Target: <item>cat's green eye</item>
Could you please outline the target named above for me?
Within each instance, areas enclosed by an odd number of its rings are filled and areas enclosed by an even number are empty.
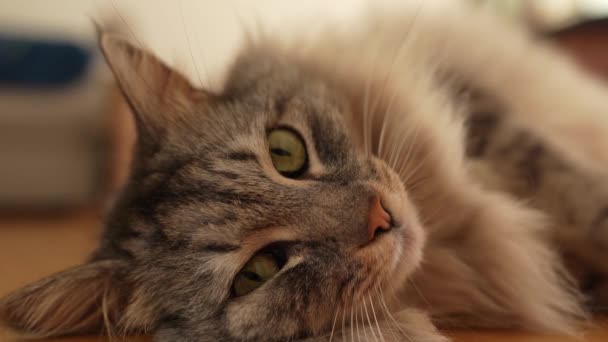
[[[260,253],[255,255],[252,259],[247,262],[237,275],[234,281],[233,288],[234,294],[237,296],[243,296],[255,290],[279,272],[280,268],[279,263],[276,257],[269,253]]]
[[[282,128],[278,128],[271,131],[268,136],[268,141],[270,154],[273,164],[277,171],[287,177],[300,175],[303,172],[307,164],[307,155],[305,146],[300,136],[291,130]]]

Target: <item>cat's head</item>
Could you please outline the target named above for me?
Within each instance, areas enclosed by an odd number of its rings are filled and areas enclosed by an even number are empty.
[[[100,246],[90,262],[30,285],[3,300],[0,313],[5,324],[40,336],[93,331],[106,325],[131,330],[158,330],[158,335],[172,341],[279,340],[326,333],[355,306],[371,305],[400,285],[420,262],[424,237],[414,209],[398,175],[382,161],[367,152],[353,118],[363,115],[353,99],[288,58],[262,47],[247,49],[234,64],[221,95],[194,88],[186,79],[146,52],[112,35],[101,35],[101,47],[134,113],[138,137],[130,181],[110,216]]]

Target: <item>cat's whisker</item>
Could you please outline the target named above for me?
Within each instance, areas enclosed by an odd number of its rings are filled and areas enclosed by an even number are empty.
[[[392,144],[391,145],[391,149],[387,159],[385,159],[388,165],[399,174],[401,173],[397,167],[396,162],[405,158],[400,158],[401,152],[405,144],[407,139],[409,139],[410,131],[414,128],[410,127],[405,133],[396,138],[397,142],[395,144],[395,138],[391,139]],[[413,140],[410,144],[414,144]],[[402,161],[399,165],[403,165]]]
[[[401,134],[397,137],[393,136],[388,141],[390,142],[389,147],[391,148],[384,159],[390,167],[397,171],[399,170],[395,168],[395,162],[404,158],[398,158],[401,150],[405,144],[406,140],[410,139],[411,131],[416,127],[408,126],[403,134]]]
[[[403,52],[408,45],[409,45],[411,34],[410,34],[416,23],[421,9],[424,2],[420,1],[417,7],[410,25],[407,26],[399,45],[394,51],[391,62],[391,64],[387,71],[382,88],[374,102],[371,109],[372,114],[375,113],[380,102],[383,97],[382,95],[386,92],[386,88],[401,57]],[[393,104],[397,94],[397,91],[395,87],[385,112],[385,118]],[[386,119],[384,119],[380,135],[378,154],[380,155],[383,137],[383,133],[385,129]]]
[[[383,146],[385,141],[385,137],[388,119],[390,115],[391,120],[395,115],[392,109],[393,104],[394,104],[397,93],[397,88],[395,88],[390,99],[384,114],[379,137],[378,148],[378,156],[382,155]]]
[[[392,316],[384,307],[381,307],[381,311],[382,311],[385,318],[385,323],[389,323],[395,328],[388,329],[391,333],[391,335],[394,341],[398,341],[399,339],[398,334],[397,336],[396,331],[400,329],[400,328],[393,317]]]
[[[384,295],[382,291],[379,291],[380,295],[380,302],[384,308],[385,311],[388,315],[391,321],[394,325],[408,341],[413,342],[414,342],[409,335],[405,332],[397,321],[391,313],[386,302]]]
[[[363,137],[363,144],[364,152],[367,158],[368,154],[367,135],[366,131],[367,131],[365,124],[366,120],[367,105],[369,88],[372,87],[368,84],[372,82],[369,79],[366,84],[364,98],[364,106],[361,124],[362,133]]]
[[[410,170],[409,169],[407,175],[402,176],[402,180],[405,186],[408,187],[408,184],[411,180],[424,165],[426,161],[428,156],[423,157],[414,168]]]
[[[107,284],[105,284],[104,292],[102,297],[101,306],[102,311],[103,325],[105,329],[108,340],[112,341],[115,338],[114,329],[110,319],[108,303],[109,289]]]
[[[383,342],[384,341],[385,341],[384,337],[380,328],[379,324],[373,303],[373,301],[371,297],[371,294],[368,293],[368,297],[370,302],[371,309],[374,319],[376,327],[378,330],[378,332]]]
[[[332,325],[332,327],[330,335],[329,342],[332,342],[335,331],[336,322],[337,320],[338,314],[340,310],[341,305],[339,303],[335,313]]]
[[[434,211],[431,213],[426,214],[424,218],[421,222],[422,225],[426,225],[428,224],[437,218],[439,213],[443,212],[443,210],[445,207],[445,201],[443,200],[443,196],[445,196],[445,192],[439,195],[435,194],[434,202],[439,203],[439,205],[436,205]],[[433,195],[419,199],[422,201],[428,202],[432,197]]]
[[[389,167],[393,168],[393,162],[398,148],[403,142],[405,134],[403,135],[398,136],[400,137],[391,137],[390,143],[389,148],[390,146],[390,149],[386,156],[383,158],[389,166]]]
[[[423,166],[427,158],[423,158],[411,169],[401,178],[403,182],[406,186],[406,188],[412,179]],[[427,177],[431,177],[429,176],[427,175]]]
[[[346,311],[346,307],[345,305],[344,310],[342,310],[342,318],[341,331],[341,335],[343,341],[345,337],[346,326],[345,325],[345,320],[346,314],[345,316]]]
[[[358,317],[358,311],[359,311],[358,309],[355,313],[354,318],[355,318],[355,322],[357,337],[357,341],[360,341],[360,331]]]
[[[353,297],[353,302],[351,303],[350,318],[350,325],[351,341],[355,342],[354,341],[354,326],[353,315],[355,308],[355,303],[354,301],[356,297]]]
[[[188,31],[185,19],[183,7],[183,0],[180,0],[178,3],[180,15],[182,20],[182,26],[187,42],[192,63],[196,73],[199,81],[200,87],[205,87],[205,85],[202,80],[199,70],[198,63],[196,63],[193,52],[192,47],[189,31]],[[208,76],[207,74],[207,78],[208,80]]]
[[[381,300],[383,305],[381,308],[386,322],[392,322],[393,318],[391,316],[389,320],[389,317],[391,315],[390,311],[387,308],[386,304],[384,303],[384,299],[379,297],[378,293],[382,294],[382,291],[377,286],[376,291],[376,297],[377,297]],[[397,341],[397,338],[394,331],[390,329],[391,334],[393,337],[393,341]]]
[[[389,106],[386,111],[384,116],[382,118],[382,123],[379,136],[378,147],[378,151],[377,155],[380,157],[382,156],[382,152],[384,143],[384,136],[385,136],[388,119],[387,120],[388,115],[392,115],[393,114],[389,114],[389,109],[391,105],[389,103]]]
[[[389,164],[393,169],[398,171],[405,163],[409,162],[409,152],[412,147],[416,142],[417,135],[418,129],[417,130],[418,125],[408,129],[400,138],[398,144],[396,144],[396,153],[393,149],[393,155],[390,160]],[[408,146],[408,150],[406,158],[400,158],[402,150],[404,149],[405,143],[408,139],[410,140]],[[414,131],[413,137],[410,137],[410,131]],[[399,167],[397,167],[396,162],[400,160]]]
[[[409,141],[406,152],[404,157],[400,158],[400,161],[398,165],[393,165],[394,169],[396,170],[398,174],[401,174],[403,170],[411,161],[412,156],[412,152],[414,148],[414,146],[417,142],[418,135],[420,130],[419,126],[410,126],[412,127],[405,132],[404,137],[408,137]],[[399,155],[403,147],[404,146],[399,146]]]
[[[431,311],[432,307],[431,303],[430,302],[420,289],[418,287],[415,283],[414,279],[410,278],[408,280],[412,286],[412,287],[418,295],[424,302],[426,306],[428,311]],[[447,331],[445,332],[448,332],[447,328],[443,328]]]
[[[371,91],[372,81],[372,76],[374,73],[376,66],[376,61],[379,57],[377,55],[373,60],[370,73],[369,73],[365,84],[364,101],[364,107],[363,112],[362,125],[364,145],[364,149],[367,157],[369,156],[371,151],[370,144],[371,146],[370,140],[368,136],[369,132],[367,116],[369,115],[369,104]]]
[[[369,328],[370,331],[373,336],[375,341],[378,341],[376,334],[374,330],[367,307],[366,301],[367,303],[367,301],[364,296],[363,300],[364,308],[368,324]]]
[[[398,92],[396,87],[392,94],[390,98],[386,109],[383,118],[382,126],[381,127],[378,145],[378,156],[382,155],[382,151],[384,147],[386,130],[388,126],[387,124],[390,118],[392,120],[396,114],[396,113],[392,111],[392,106],[394,105],[396,97]],[[396,146],[398,147],[402,145],[400,141]],[[391,152],[394,151],[394,143]],[[405,137],[409,134],[404,134]]]
[[[385,282],[386,286],[389,287],[390,292],[393,298],[393,300],[398,301],[399,301],[398,297],[397,296],[397,291],[395,289],[394,285],[390,282]]]
[[[392,139],[391,149],[389,154],[387,157],[387,164],[392,168],[394,168],[394,165],[395,161],[399,159],[398,156],[398,152],[405,141],[405,134],[400,136]]]
[[[382,290],[379,291],[379,295],[380,303],[383,309],[383,311],[387,313],[390,320],[393,325],[404,336],[409,339],[409,338],[405,332],[401,327],[391,312],[386,303],[386,299]]]
[[[417,142],[418,137],[420,130],[420,126],[414,126],[413,131],[413,135],[412,137],[405,156],[399,166],[399,170],[400,169],[404,168],[407,164],[411,162],[411,160],[413,157],[413,153],[415,145]]]
[[[361,318],[361,323],[363,326],[363,335],[365,336],[365,340],[366,342],[369,341],[369,337],[367,333],[367,330],[365,326],[365,322],[364,318],[365,318],[363,314],[363,308],[362,306],[360,310]]]
[[[408,188],[408,189],[411,193],[413,191],[421,185],[425,184],[426,183],[433,178],[429,175],[425,175],[419,178],[415,179],[414,178]]]

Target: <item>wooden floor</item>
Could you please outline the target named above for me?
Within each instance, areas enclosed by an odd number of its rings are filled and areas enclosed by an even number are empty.
[[[81,262],[93,248],[99,231],[99,219],[90,211],[85,210],[78,214],[72,215],[48,215],[31,218],[0,218],[0,296],[41,277]],[[608,342],[608,320],[598,320],[596,328],[589,331],[580,339],[552,336],[540,336],[515,332],[448,332],[458,342],[574,342],[579,341]],[[100,342],[105,340],[100,338],[88,337],[80,338],[56,339],[52,342]],[[132,338],[128,342],[138,342],[149,341],[145,338]],[[0,332],[0,342],[11,341],[11,340]]]

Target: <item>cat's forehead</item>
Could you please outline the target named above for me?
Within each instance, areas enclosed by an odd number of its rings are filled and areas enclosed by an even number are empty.
[[[279,108],[288,101],[296,99],[307,102],[308,106],[318,106],[337,105],[339,97],[335,89],[330,88],[319,75],[312,73],[310,69],[306,69],[303,64],[284,51],[263,46],[255,46],[243,50],[237,57],[232,65],[228,70],[224,92],[229,95],[254,94],[274,98]]]
[[[275,91],[279,89],[289,89],[296,85],[301,76],[299,70],[293,67],[285,57],[277,51],[269,48],[256,47],[244,48],[237,56],[227,72],[225,91],[229,93],[238,93],[257,88],[263,87],[270,91]],[[272,85],[282,85],[276,88]]]

